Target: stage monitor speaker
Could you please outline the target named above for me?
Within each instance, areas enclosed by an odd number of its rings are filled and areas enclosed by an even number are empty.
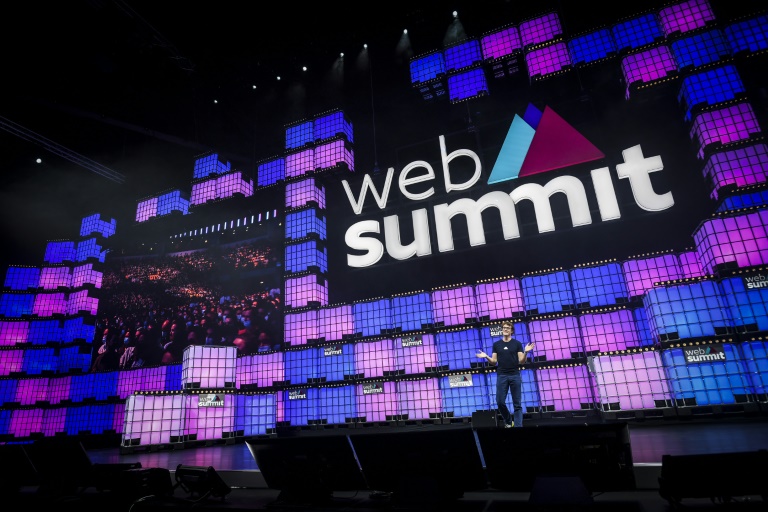
[[[398,432],[368,433],[352,434],[350,438],[363,472],[371,489],[389,494],[394,503],[420,504],[426,506],[461,498],[465,491],[486,490],[488,485],[476,438],[471,428],[458,428],[442,429],[433,428]]]
[[[286,437],[247,439],[246,444],[269,488],[281,491],[277,499],[277,503],[319,504],[332,502],[333,491],[357,491],[369,488],[367,484],[347,435],[329,434]]]
[[[758,451],[744,452],[686,455],[663,455],[659,483],[659,494],[671,504],[676,506],[685,498],[709,498],[713,501],[728,502],[743,496],[761,496],[763,501],[768,501],[768,451],[763,449]]]
[[[174,475],[177,485],[189,493],[191,497],[201,498],[210,496],[214,497],[223,498],[232,491],[230,486],[226,484],[212,466],[191,466],[178,464]]]
[[[506,429],[492,429],[476,431],[486,466],[490,486],[496,489],[514,492],[531,492],[537,483],[537,490],[541,491],[541,482],[579,478],[589,493],[600,492],[632,490],[636,489],[628,425],[623,423],[589,425],[583,424],[542,426]]]

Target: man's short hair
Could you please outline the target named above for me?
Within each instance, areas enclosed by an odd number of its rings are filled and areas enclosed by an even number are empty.
[[[502,327],[506,326],[510,326],[514,331],[514,324],[512,322],[508,321],[505,321],[501,323]]]

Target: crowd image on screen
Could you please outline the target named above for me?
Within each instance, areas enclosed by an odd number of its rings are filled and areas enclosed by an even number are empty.
[[[282,304],[280,288],[274,285],[274,278],[268,279],[258,269],[273,269],[278,266],[269,245],[250,242],[216,249],[147,257],[116,259],[106,262],[102,287],[104,293],[96,326],[96,341],[91,371],[113,370],[182,362],[184,350],[190,345],[235,346],[241,355],[282,349]]]

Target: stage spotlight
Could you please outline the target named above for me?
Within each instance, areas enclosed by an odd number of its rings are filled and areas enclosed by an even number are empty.
[[[212,466],[188,466],[179,464],[176,469],[175,474],[176,486],[180,487],[191,495],[201,498],[210,496],[223,498],[231,492],[231,487],[224,482]]]

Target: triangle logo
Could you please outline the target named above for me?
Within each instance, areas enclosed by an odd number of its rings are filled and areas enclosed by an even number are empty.
[[[488,184],[492,184],[532,175],[604,158],[605,154],[601,151],[550,108],[546,106],[543,112],[529,104],[523,119],[516,115],[508,132],[488,180]]]

